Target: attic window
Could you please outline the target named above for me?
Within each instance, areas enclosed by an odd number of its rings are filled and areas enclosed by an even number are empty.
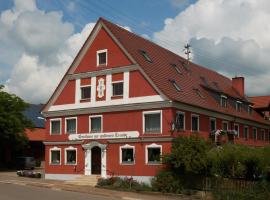
[[[221,95],[220,99],[220,103],[221,107],[227,107],[227,97],[223,95]]]
[[[140,50],[141,55],[143,56],[145,60],[151,63],[153,62],[151,58],[149,56],[146,51],[142,50]]]
[[[97,51],[97,66],[106,66],[107,64],[107,49],[103,49],[105,50],[101,50]]]
[[[251,115],[252,115],[253,108],[252,105],[248,105],[248,114]]]
[[[205,77],[204,76],[200,76],[200,78],[205,86],[209,86],[209,85]]]
[[[201,92],[198,88],[193,88],[193,89],[199,97],[204,98],[205,98]]]
[[[221,91],[221,90],[217,82],[213,82],[214,85],[217,90]]]
[[[179,61],[185,70],[186,71],[190,73],[190,69],[188,65],[185,61],[180,61],[182,60]]]
[[[179,68],[178,68],[176,64],[171,64],[172,67],[175,68],[175,69],[178,74],[182,74]]]
[[[235,106],[236,111],[240,112],[242,107],[242,102],[238,101],[236,101]]]
[[[177,91],[181,91],[181,89],[178,84],[177,84],[175,80],[169,80],[175,88]]]

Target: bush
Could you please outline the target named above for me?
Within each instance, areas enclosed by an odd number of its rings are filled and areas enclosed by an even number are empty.
[[[197,136],[191,136],[189,137],[179,137],[174,139],[172,145],[172,149],[171,154],[168,155],[164,157],[164,161],[168,166],[170,168],[178,173],[186,173],[201,174],[205,174],[207,169],[207,153],[206,153],[209,148],[209,146],[204,139],[201,138]]]
[[[126,190],[139,191],[151,191],[151,187],[146,184],[142,183],[139,183],[131,178],[126,177],[123,179],[122,179],[118,177],[109,177],[111,178],[103,179],[104,178],[99,179],[97,185],[101,187],[108,187],[116,189]]]
[[[162,170],[164,171],[160,171],[152,180],[151,184],[154,191],[158,191],[164,193],[181,193],[181,192],[183,189],[182,183],[181,183],[180,179],[176,178],[175,176],[176,174],[171,171],[167,170]]]

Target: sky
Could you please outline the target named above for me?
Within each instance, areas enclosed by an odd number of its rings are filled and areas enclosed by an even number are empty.
[[[192,62],[196,63],[214,70],[230,78],[237,76],[245,76],[245,88],[247,95],[270,95],[270,61],[269,57],[270,53],[270,0],[175,0],[96,0],[0,0],[0,84],[5,85],[5,90],[19,96],[29,103],[45,103],[56,87],[87,37],[90,33],[99,17],[103,17],[184,57],[183,47],[187,43],[191,44]]]

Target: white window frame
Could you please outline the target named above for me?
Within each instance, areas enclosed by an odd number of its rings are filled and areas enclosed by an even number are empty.
[[[223,95],[220,95],[220,106],[224,108],[227,108],[228,104],[227,106],[228,103],[228,99],[227,96]],[[226,105],[224,106],[222,106],[222,98],[226,99]]]
[[[186,115],[185,115],[185,112],[181,111],[177,111],[176,114],[182,114],[184,116],[184,122],[183,122],[184,127],[183,127],[184,128],[179,130],[179,131],[183,131],[186,130]],[[177,115],[176,115],[177,116]],[[178,131],[178,130],[177,131]]]
[[[229,129],[229,125],[228,121],[222,121],[222,127],[221,127],[223,131],[228,131]],[[227,130],[223,130],[223,124],[227,124]]]
[[[77,132],[78,122],[77,117],[66,117],[65,120],[65,134],[69,135],[76,134],[77,134]],[[75,119],[76,121],[76,128],[75,133],[67,133],[67,120],[71,120],[69,119]]]
[[[237,112],[241,112],[242,110],[242,104],[244,104],[240,101],[236,101],[235,107]]]
[[[113,81],[111,84],[111,97],[123,97],[124,95],[124,80],[119,80],[121,81]],[[115,83],[123,83],[123,94],[121,95],[113,95],[113,84]]]
[[[261,129],[260,132],[261,136],[260,139],[262,139],[262,132],[264,136],[263,135],[263,140],[261,141],[265,141],[266,139],[266,133],[265,129]]]
[[[257,140],[258,138],[258,131],[256,127],[253,127],[252,130],[252,138],[253,140]],[[254,130],[256,130],[256,138],[254,138]]]
[[[235,131],[235,126],[239,127],[238,128],[237,136],[239,139],[240,135],[240,128],[239,124],[235,123],[234,124],[233,130],[234,129]]]
[[[191,132],[198,133],[196,132],[200,132],[200,116],[197,114],[191,114]],[[192,123],[192,117],[197,117],[198,119],[198,130],[196,131],[192,130],[193,121]]]
[[[162,134],[163,127],[162,124],[163,120],[162,115],[162,110],[156,110],[152,111],[143,111],[142,116],[143,114],[143,134],[157,134],[155,133],[159,134]],[[155,113],[160,113],[160,132],[148,133],[150,132],[145,132],[145,115],[148,114],[157,114]]]
[[[65,165],[77,165],[77,148],[72,146],[70,146],[64,149],[65,151]],[[67,151],[70,150],[75,150],[76,154],[76,162],[74,163],[67,163]]]
[[[50,135],[61,135],[62,133],[62,118],[53,118],[55,119],[50,119]],[[52,132],[52,123],[51,122],[53,121],[60,121],[60,133],[57,134],[53,133]]]
[[[92,94],[91,96],[92,91],[92,87],[90,83],[89,85],[84,85],[80,86],[80,99],[82,100],[86,100],[91,99]],[[90,98],[82,98],[82,90],[81,89],[86,87],[90,87],[91,89]]]
[[[95,132],[91,132],[91,118],[95,118],[100,117],[101,119],[101,131],[100,131],[102,134],[103,130],[103,115],[90,115],[89,118],[89,133],[97,133]]]
[[[145,147],[145,164],[150,165],[161,165],[162,163],[162,145],[159,145],[155,143],[151,143],[153,144],[147,145]],[[155,163],[151,162],[148,162],[148,149],[151,148],[160,148],[160,162]]]
[[[245,139],[249,139],[249,126],[244,126],[243,136],[244,136],[243,138]],[[245,129],[247,128],[247,137],[245,137]]]
[[[54,147],[49,149],[49,165],[57,165],[55,166],[61,165],[61,158],[62,160],[61,155],[61,148],[54,146]],[[50,162],[53,160],[51,160],[52,158],[51,154],[52,156],[52,151],[59,151],[60,153],[60,157],[59,164],[54,163]]]
[[[251,115],[252,115],[253,110],[253,106],[252,105],[248,105],[248,114]]]
[[[97,67],[102,66],[107,66],[108,62],[108,50],[106,49],[102,49],[104,50],[99,50],[96,52],[97,66]],[[99,61],[99,55],[100,53],[104,53],[105,51],[106,55],[106,63],[104,64],[100,64]]]
[[[120,160],[119,161],[120,165],[135,165],[135,146],[129,145],[130,144],[126,144],[119,147],[119,156]],[[122,149],[133,149],[133,162],[127,163],[129,162],[122,162]]]
[[[215,130],[213,131],[217,130],[216,118],[210,117],[209,122],[209,131],[211,132],[212,131],[211,128],[211,122],[212,120],[215,121]]]

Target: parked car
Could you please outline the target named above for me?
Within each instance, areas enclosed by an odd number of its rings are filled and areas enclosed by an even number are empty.
[[[34,169],[36,164],[36,162],[34,158],[32,157],[17,157],[16,160],[16,169],[21,169],[19,170],[26,169]]]

